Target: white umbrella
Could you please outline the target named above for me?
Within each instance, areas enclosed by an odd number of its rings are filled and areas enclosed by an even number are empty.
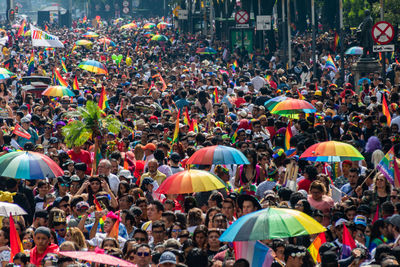
[[[10,212],[13,216],[20,215],[25,215],[28,213],[18,205],[16,204],[5,202],[0,202],[0,216],[7,217],[8,217],[10,216]]]

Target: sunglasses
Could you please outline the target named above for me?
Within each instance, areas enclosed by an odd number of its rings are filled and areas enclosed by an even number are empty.
[[[179,233],[183,231],[180,229],[173,229],[172,232],[177,233],[178,232]]]
[[[143,242],[147,240],[144,238],[135,238],[136,241]]]
[[[64,228],[60,228],[62,229],[56,229],[54,230],[58,233],[59,232],[63,232],[67,229]]]
[[[144,256],[145,257],[149,256],[151,254],[148,252],[137,252],[137,255],[140,257]]]
[[[60,186],[63,187],[69,187],[70,185],[66,183],[60,183]]]

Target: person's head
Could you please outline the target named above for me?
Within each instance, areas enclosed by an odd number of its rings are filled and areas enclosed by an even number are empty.
[[[10,235],[9,228],[7,227],[3,227],[0,231],[0,246],[8,246],[10,243]]]
[[[98,167],[98,171],[99,175],[109,176],[108,175],[110,174],[112,165],[110,161],[106,159],[102,159],[99,163]]]
[[[165,252],[161,254],[159,261],[159,266],[162,267],[175,267],[177,263],[177,262],[175,254],[169,251],[165,251]]]
[[[227,229],[228,227],[228,220],[225,214],[221,213],[217,213],[217,214],[213,216],[212,220],[212,224],[213,228],[223,229]]]
[[[14,265],[18,265],[22,267],[23,267],[29,263],[29,258],[24,252],[21,252],[17,253],[14,257],[12,263],[13,261]]]
[[[194,248],[188,252],[186,259],[186,263],[188,267],[201,267],[208,266],[208,259],[207,255],[203,249],[199,248]]]
[[[317,180],[315,181],[313,181],[310,186],[310,193],[313,199],[316,200],[321,200],[323,195],[326,193],[326,189],[324,184],[321,181]]]
[[[166,236],[166,229],[165,225],[163,221],[159,220],[160,221],[153,221],[152,228],[152,233],[154,245],[155,244],[165,241],[164,240]]]
[[[284,253],[285,257],[286,266],[290,267],[301,266],[303,263],[303,257],[306,256],[306,249],[303,247],[290,244],[286,246],[285,251]]]
[[[295,209],[296,209],[305,213],[310,216],[312,215],[312,209],[310,204],[307,199],[300,199],[295,205]]]
[[[115,238],[107,237],[102,241],[100,248],[101,247],[103,249],[108,250],[112,248],[119,248],[119,246],[118,242]]]
[[[40,226],[35,230],[34,237],[34,241],[36,246],[39,251],[45,251],[50,244],[50,241],[51,233],[50,229],[46,227]]]
[[[233,200],[231,198],[227,198],[223,200],[222,205],[222,212],[228,219],[229,220],[233,220],[234,212],[235,207],[234,204]]]
[[[356,168],[351,168],[349,171],[348,177],[349,183],[352,188],[355,188],[357,185],[358,180],[359,176],[359,170]]]
[[[86,248],[85,238],[81,230],[77,227],[68,227],[67,230],[67,232],[65,236],[65,240],[74,242],[78,246],[79,250]]]
[[[148,242],[148,235],[146,231],[139,228],[134,231],[133,237],[139,245],[140,244],[147,244]]]
[[[160,220],[162,215],[162,212],[164,212],[164,208],[163,204],[159,201],[154,201],[150,203],[147,208],[147,216],[149,220],[154,221]]]
[[[155,173],[157,172],[158,164],[157,160],[153,159],[149,161],[148,164],[148,171],[151,173]]]
[[[240,195],[238,198],[238,205],[239,207],[242,211],[242,215],[245,215],[258,210],[262,208],[261,207],[257,199],[256,200],[253,196],[247,195]]]
[[[179,236],[184,228],[180,222],[177,222],[173,223],[170,229],[169,233],[169,237],[171,238],[178,239]]]
[[[148,244],[140,244],[136,249],[135,259],[135,263],[139,266],[137,267],[147,267],[151,262],[151,250]]]
[[[189,210],[188,215],[188,225],[191,226],[197,226],[201,224],[202,222],[202,213],[201,209],[197,208],[193,208]]]
[[[274,251],[276,255],[276,256],[279,260],[284,261],[284,253],[286,244],[285,243],[282,239],[275,239],[272,241],[272,245],[271,247]]]
[[[199,248],[203,249],[205,245],[207,237],[208,231],[207,227],[203,226],[205,225],[201,225],[197,227],[196,227],[193,233],[193,237],[194,245]]]
[[[162,213],[162,217],[161,219],[165,224],[166,228],[169,229],[173,224],[176,220],[176,215],[171,211],[165,211]]]

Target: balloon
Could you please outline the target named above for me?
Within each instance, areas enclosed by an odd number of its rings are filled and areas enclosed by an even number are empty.
[[[132,61],[131,57],[127,57],[126,60],[126,62],[127,66],[131,66],[133,62]]]
[[[121,54],[118,55],[118,60],[121,61],[123,59],[123,55]]]
[[[117,60],[117,56],[114,54],[113,53],[112,58],[115,62]]]

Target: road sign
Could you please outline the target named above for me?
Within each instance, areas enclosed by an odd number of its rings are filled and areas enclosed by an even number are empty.
[[[13,9],[9,9],[7,14],[8,16],[8,20],[11,24],[15,19],[15,10]]]
[[[238,11],[235,15],[235,19],[236,23],[241,24],[245,24],[249,22],[249,18],[250,18],[248,13],[244,10],[242,10]]]
[[[128,7],[124,7],[122,11],[123,11],[124,14],[128,14],[130,10]]]
[[[372,37],[375,42],[381,45],[384,45],[389,43],[393,40],[394,36],[394,30],[393,26],[389,23],[385,21],[380,21],[375,24],[372,29]]]
[[[272,19],[270,15],[260,15],[256,17],[256,30],[271,30],[271,21]]]
[[[184,10],[180,9],[179,11],[178,9],[178,19],[183,20],[187,20],[188,18],[188,10]]]
[[[249,24],[236,24],[236,28],[240,29],[244,29],[249,28]]]
[[[373,48],[373,52],[393,52],[395,47],[394,44],[390,44],[388,45],[374,45]]]
[[[175,17],[178,17],[178,10],[182,9],[181,8],[179,5],[175,7],[172,12]]]

